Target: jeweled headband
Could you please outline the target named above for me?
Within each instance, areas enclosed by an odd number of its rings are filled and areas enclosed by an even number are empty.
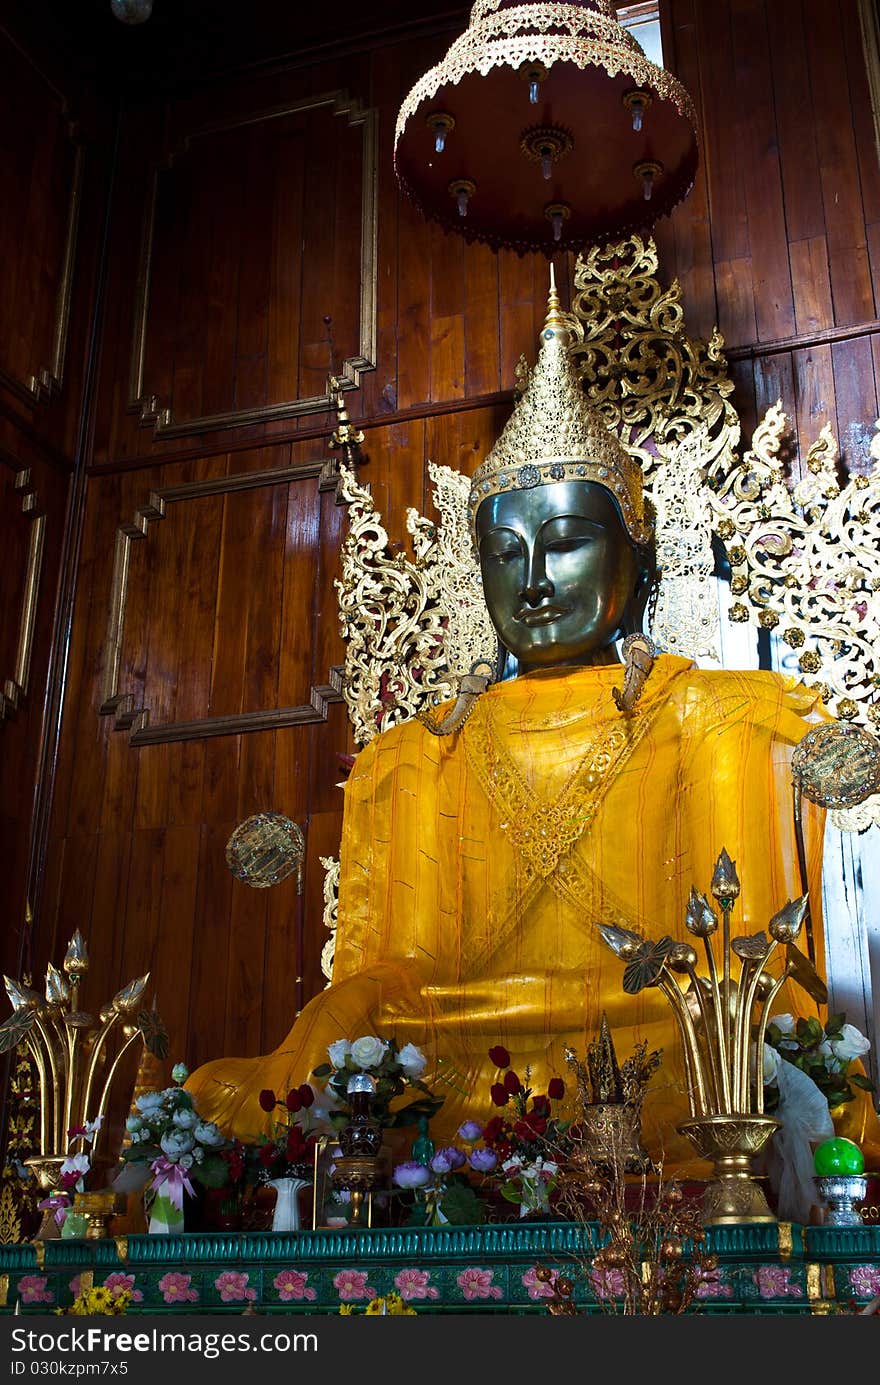
[[[468,500],[472,537],[477,509],[484,499],[506,491],[527,489],[564,480],[584,480],[598,483],[608,490],[617,503],[628,534],[635,544],[648,543],[653,533],[645,508],[642,470],[596,410],[590,406],[578,382],[570,353],[570,332],[560,308],[551,265],[551,283],[546,321],[541,333],[539,355],[524,392],[493,449],[474,474]]]

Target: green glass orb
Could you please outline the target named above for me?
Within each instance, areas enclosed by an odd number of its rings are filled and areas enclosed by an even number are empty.
[[[851,1140],[839,1136],[827,1140],[818,1146],[814,1154],[814,1164],[816,1175],[823,1177],[838,1175],[860,1175],[864,1169],[864,1157],[858,1146]]]

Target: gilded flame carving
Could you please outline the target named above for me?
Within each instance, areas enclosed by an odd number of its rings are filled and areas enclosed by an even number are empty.
[[[338,915],[338,895],[340,871],[340,862],[334,858],[321,856],[319,861],[325,873],[323,883],[323,923],[328,932],[328,936],[322,948],[320,961],[322,974],[327,978],[327,986],[331,983],[335,950]]]
[[[871,444],[872,470],[866,475],[850,475],[842,487],[838,479],[838,445],[827,423],[807,453],[803,476],[789,484],[780,452],[788,422],[780,402],[770,408],[753,436],[751,448],[709,495],[715,530],[724,541],[731,566],[734,601],[729,618],[774,632],[797,656],[803,682],[820,690],[824,704],[841,720],[862,725],[876,733],[880,727],[880,431],[876,431]],[[880,821],[880,798],[876,794],[855,808],[834,810],[834,820],[847,831]]]
[[[393,551],[368,489],[347,468],[341,467],[342,493],[349,506],[349,529],[341,550],[342,578],[337,580],[340,624],[346,647],[343,692],[358,744],[366,744],[376,733],[405,720],[424,707],[455,696],[457,681],[479,658],[495,663],[498,643],[483,598],[478,564],[467,536],[468,479],[450,469],[428,464],[440,521],[437,525],[410,509],[406,518],[415,556]]]

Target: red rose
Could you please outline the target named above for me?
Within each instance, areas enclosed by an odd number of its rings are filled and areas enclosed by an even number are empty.
[[[274,1145],[270,1143],[265,1145],[260,1149],[258,1157],[262,1166],[268,1168],[274,1161],[277,1155],[277,1151]]]
[[[532,1127],[525,1118],[516,1122],[514,1126],[514,1134],[522,1141],[530,1143],[534,1141],[537,1132]]]
[[[509,1095],[517,1095],[521,1090],[521,1083],[519,1078],[513,1070],[508,1070],[505,1075],[503,1083],[504,1089]]]
[[[489,1121],[484,1128],[483,1135],[484,1141],[489,1144],[494,1142],[501,1138],[505,1131],[505,1123],[500,1116],[494,1116]],[[506,1103],[506,1093],[505,1095],[505,1105]],[[497,1084],[500,1088],[501,1084]]]
[[[307,1108],[311,1106],[315,1099],[314,1091],[308,1083],[303,1083],[298,1089],[298,1093],[300,1098],[302,1107]]]
[[[286,1157],[289,1162],[294,1163],[300,1162],[303,1158],[305,1154],[305,1141],[301,1131],[298,1126],[292,1126],[288,1132],[286,1147]]]
[[[511,1060],[510,1054],[506,1048],[500,1045],[495,1045],[487,1052],[491,1062],[500,1068],[505,1068],[509,1067]]]
[[[500,1083],[496,1083],[492,1085],[490,1092],[492,1102],[498,1106],[503,1106],[507,1104],[508,1098],[508,1093],[504,1084]]]
[[[259,1095],[259,1103],[262,1109],[267,1112],[270,1112],[277,1106],[275,1092],[270,1089],[263,1089]]]
[[[286,1100],[286,1106],[289,1112],[295,1113],[301,1110],[303,1104],[301,1095],[298,1090],[292,1090],[287,1093]]]
[[[547,1092],[549,1098],[553,1100],[561,1100],[565,1093],[565,1085],[563,1080],[559,1077],[554,1077],[549,1080]]]
[[[532,1101],[533,1113],[537,1116],[546,1118],[550,1116],[551,1111],[550,1102],[547,1096],[541,1095],[536,1095]]]
[[[525,1116],[525,1122],[535,1135],[542,1135],[546,1132],[547,1126],[547,1122],[544,1117],[534,1112]]]

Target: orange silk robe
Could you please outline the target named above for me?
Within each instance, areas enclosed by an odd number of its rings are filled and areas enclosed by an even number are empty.
[[[488,689],[461,732],[441,740],[415,719],[379,735],[357,758],[346,787],[334,985],[308,1003],[280,1048],[265,1058],[220,1060],[198,1070],[188,1083],[205,1115],[244,1137],[267,1125],[257,1099],[262,1087],[282,1092],[306,1079],[334,1040],[373,1032],[421,1047],[430,1058],[426,1076],[447,1099],[431,1130],[436,1140],[451,1138],[463,1118],[490,1118],[489,1086],[498,1077],[486,1054],[494,1043],[506,1045],[521,1076],[528,1065],[536,1091],[554,1074],[566,1076],[562,1047],[570,1042],[581,1054],[607,1011],[621,1062],[641,1038],[664,1052],[642,1118],[645,1146],[672,1171],[693,1162],[693,1150],[674,1127],[689,1114],[680,1045],[668,1002],[656,988],[631,997],[622,992],[622,964],[598,937],[597,921],[622,922],[652,937],[688,938],[683,919],[690,886],[708,894],[715,861],[723,846],[737,864],[742,890],[732,922],[733,935],[760,930],[787,900],[800,894],[788,765],[792,749],[808,730],[816,694],[771,672],[699,671],[685,660],[663,654],[656,662],[633,715],[622,716],[611,695],[624,676],[621,666],[556,669],[530,674]],[[819,966],[823,973],[820,918],[821,814],[807,821]],[[779,1012],[816,1013],[809,998],[789,982],[773,1007]]]

